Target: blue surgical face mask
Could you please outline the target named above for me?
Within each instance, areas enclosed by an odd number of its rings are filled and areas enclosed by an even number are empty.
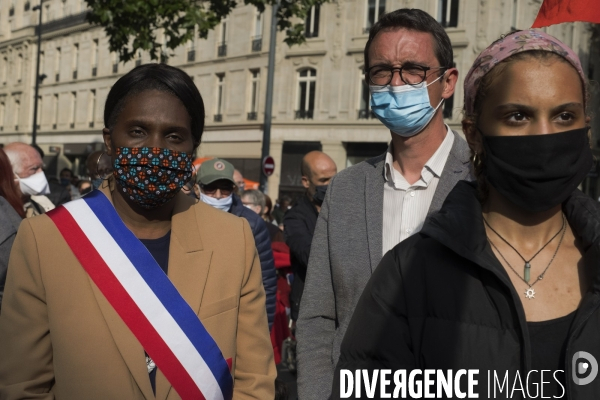
[[[369,85],[371,96],[371,108],[379,120],[389,129],[394,133],[404,137],[410,137],[415,135],[422,131],[429,123],[442,103],[444,99],[442,99],[436,108],[432,108],[429,98],[427,87],[443,77],[444,73],[442,75],[427,85],[423,82],[417,85],[385,86]]]
[[[231,209],[233,199],[231,195],[222,199],[218,199],[208,196],[201,192],[201,200],[205,203],[223,211],[227,212]]]

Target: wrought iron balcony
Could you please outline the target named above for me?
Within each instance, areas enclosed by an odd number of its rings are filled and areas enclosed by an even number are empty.
[[[314,110],[299,110],[295,111],[295,119],[313,119],[313,116]]]
[[[257,120],[257,112],[248,112],[247,115],[247,120]]]
[[[195,55],[196,51],[194,50],[189,50],[187,53],[187,60],[188,62],[192,62],[195,61]]]
[[[370,110],[366,110],[362,109],[364,110],[358,110],[358,119],[375,119],[376,117],[374,113]]]
[[[222,114],[215,114],[214,117],[214,122],[222,122]]]
[[[252,39],[252,52],[260,52],[262,49],[262,37],[256,37]]]
[[[218,46],[218,57],[225,57],[227,54],[227,44],[225,43],[223,43]]]

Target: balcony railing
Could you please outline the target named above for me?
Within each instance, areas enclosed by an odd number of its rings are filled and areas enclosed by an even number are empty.
[[[97,66],[93,66],[95,67],[92,67],[92,75],[93,77],[97,76]]]
[[[188,62],[192,62],[195,61],[195,50],[189,50],[187,53],[187,60]]]
[[[257,120],[257,112],[248,112],[247,115],[247,120]]]
[[[252,40],[252,52],[260,52],[262,49],[262,37],[254,37]]]
[[[227,44],[225,43],[223,43],[218,46],[218,57],[225,57],[227,54]]]
[[[77,70],[73,70],[72,75],[72,76],[74,80],[77,79]]]
[[[68,16],[60,19],[47,22],[42,25],[42,33],[45,34],[55,31],[63,29],[82,24],[88,24],[86,20],[86,16],[89,11],[85,11],[78,14]],[[36,36],[37,34],[37,26],[36,28]]]
[[[364,110],[358,110],[358,119],[375,119],[376,117],[374,113],[370,110],[366,110],[362,109]]]
[[[214,122],[222,122],[222,114],[215,114],[214,117]]]
[[[299,110],[295,111],[295,119],[313,119],[313,116],[314,110]]]

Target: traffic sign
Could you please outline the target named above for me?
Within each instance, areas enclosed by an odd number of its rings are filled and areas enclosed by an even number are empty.
[[[262,164],[262,170],[264,174],[268,177],[272,175],[275,169],[275,162],[273,157],[271,156],[267,156],[263,159]]]

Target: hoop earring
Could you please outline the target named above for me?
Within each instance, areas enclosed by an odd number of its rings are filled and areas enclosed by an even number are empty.
[[[110,173],[105,176],[101,176],[99,172],[99,163],[102,156],[106,154],[108,157],[108,154],[104,150],[99,156],[96,163],[96,171],[98,175],[98,177],[102,179],[103,181],[108,179],[109,178],[111,174]]]

